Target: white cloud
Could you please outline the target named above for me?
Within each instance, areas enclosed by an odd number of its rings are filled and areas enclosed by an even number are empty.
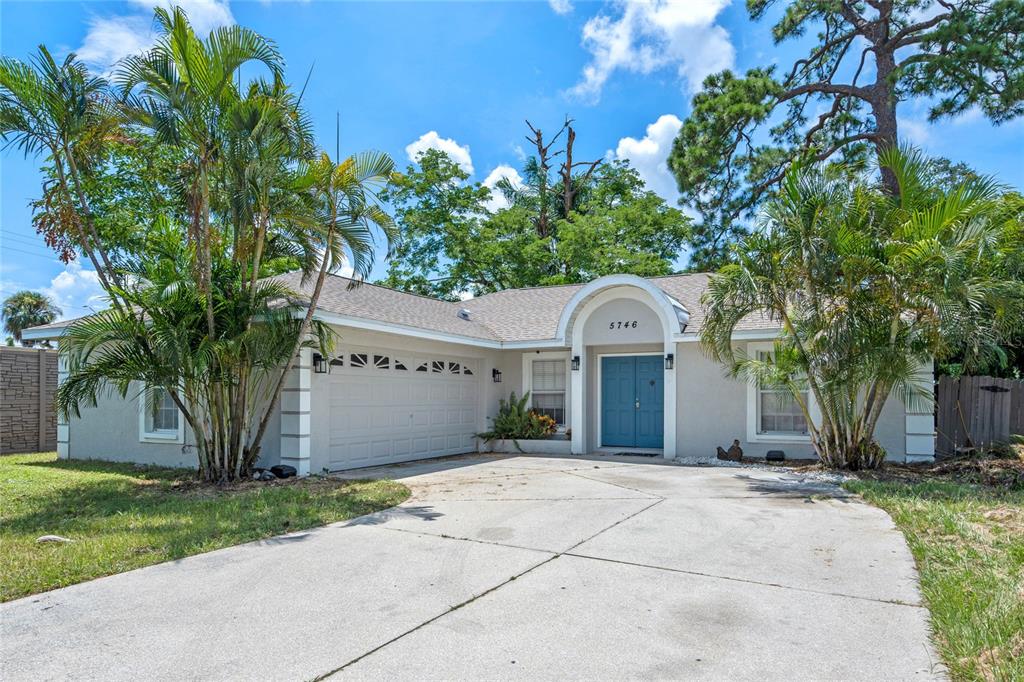
[[[336,275],[347,278],[353,278],[355,274],[354,271],[354,267],[351,265],[350,260],[347,255],[343,254],[341,263],[335,266],[332,272]]]
[[[106,298],[99,281],[96,271],[83,269],[81,263],[76,260],[68,264],[65,269],[52,279],[50,285],[41,289],[42,293],[51,298],[62,311],[61,319],[76,318],[107,307]]]
[[[646,128],[646,135],[640,139],[625,137],[619,140],[613,158],[620,160],[628,160],[637,171],[649,189],[663,198],[670,205],[675,206],[679,198],[676,181],[669,169],[666,162],[682,122],[676,115],[664,114]]]
[[[460,145],[454,140],[450,138],[441,138],[437,132],[432,130],[422,135],[415,141],[406,146],[405,151],[410,161],[417,162],[420,155],[429,149],[436,149],[444,152],[468,174],[472,175],[474,171],[469,145]]]
[[[565,15],[573,11],[573,6],[570,0],[548,0],[548,4],[554,12],[560,15]]]
[[[898,127],[901,137],[916,146],[923,147],[929,144],[931,140],[931,134],[930,125],[927,121],[912,119],[898,118]]]
[[[733,66],[735,53],[726,30],[714,22],[729,0],[616,0],[614,6],[617,18],[601,13],[587,21],[583,28],[582,45],[593,55],[590,63],[584,68],[581,81],[567,92],[572,96],[592,102],[599,100],[604,85],[616,70],[645,74],[673,66],[678,78],[692,92],[698,90],[705,76]]]
[[[153,10],[159,6],[169,10],[176,5],[184,9],[198,35],[204,38],[212,29],[235,23],[227,0],[130,0],[134,11],[124,14],[92,17],[89,21],[89,29],[81,47],[77,51],[78,56],[90,66],[99,70],[107,70],[119,60],[129,55],[140,53],[153,45],[157,36],[153,26]]]
[[[506,164],[500,164],[491,171],[482,183],[491,190],[491,198],[485,205],[489,211],[494,212],[508,207],[509,203],[500,190],[496,189],[496,185],[501,179],[505,178],[509,180],[513,187],[520,188],[523,186],[523,179],[516,169]]]

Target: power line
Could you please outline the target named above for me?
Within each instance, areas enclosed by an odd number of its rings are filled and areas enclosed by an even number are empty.
[[[28,251],[19,249],[14,247],[5,246],[0,250],[5,251],[14,251],[23,254],[40,258],[48,258],[54,260],[58,260],[57,254],[51,254],[35,253]]]
[[[7,240],[13,240],[17,242],[26,244],[30,246],[38,246],[41,242],[18,236],[5,235],[0,238],[0,243]]]

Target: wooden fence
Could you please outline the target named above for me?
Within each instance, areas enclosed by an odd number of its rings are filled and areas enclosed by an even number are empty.
[[[1011,435],[1024,434],[1024,381],[983,376],[966,376],[959,378],[941,376],[937,388],[937,431],[936,452],[941,455],[955,454],[958,448],[982,447],[992,443],[1007,443]]]

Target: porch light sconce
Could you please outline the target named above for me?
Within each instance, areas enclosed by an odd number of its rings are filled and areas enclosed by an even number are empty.
[[[326,358],[318,353],[314,353],[312,358],[314,371],[315,373],[320,374],[327,373],[328,369],[328,363]]]
[[[665,355],[664,361],[666,370],[672,370],[674,367],[674,354],[670,353]]]
[[[492,368],[492,378],[494,383],[501,383],[502,379],[502,372],[496,368]]]
[[[571,369],[574,371],[579,371],[580,367],[580,356],[574,355],[571,361]]]

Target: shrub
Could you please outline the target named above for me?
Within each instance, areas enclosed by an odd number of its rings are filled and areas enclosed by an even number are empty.
[[[537,413],[527,407],[530,393],[526,392],[521,398],[517,398],[513,390],[508,400],[500,399],[498,414],[492,419],[493,425],[490,431],[478,434],[483,440],[506,439],[515,442],[520,439],[537,439],[544,438],[552,434],[556,429],[556,423],[551,417]]]

